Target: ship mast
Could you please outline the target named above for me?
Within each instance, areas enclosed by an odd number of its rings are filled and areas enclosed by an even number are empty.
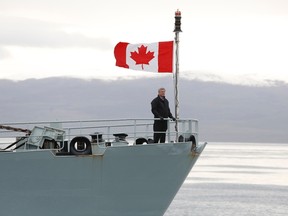
[[[177,11],[175,13],[175,26],[174,30],[175,34],[175,64],[174,83],[174,87],[175,105],[175,119],[176,117],[175,125],[176,137],[176,141],[178,141],[178,129],[179,111],[179,98],[178,87],[179,69],[179,33],[182,32],[181,27],[181,13],[177,8]]]

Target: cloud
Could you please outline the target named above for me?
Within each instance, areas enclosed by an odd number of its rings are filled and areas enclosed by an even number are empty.
[[[225,76],[214,73],[211,71],[205,71],[197,70],[199,71],[194,70],[188,71],[189,70],[185,71],[181,71],[180,76],[180,77],[188,80],[201,81],[207,82],[224,83],[237,85],[246,86],[270,86],[287,85],[288,81],[279,79],[280,78],[274,77],[274,79],[269,79],[264,76],[259,78],[258,74],[254,74],[232,75],[227,75]]]
[[[187,71],[181,71],[181,72],[180,76],[186,79],[191,80],[208,81],[219,82],[223,82],[225,79],[221,76],[211,72],[205,71],[191,71],[185,70]]]
[[[71,47],[92,48],[96,48],[102,50],[110,50],[113,46],[108,38],[99,38],[89,37],[85,35],[76,32],[70,33],[64,30],[72,26],[62,24],[58,24],[50,22],[46,22],[33,19],[14,17],[4,16],[0,16],[0,27],[1,31],[0,38],[0,46],[11,46],[34,47],[40,47],[67,48]]]
[[[0,47],[0,61],[6,58],[9,58],[10,57],[10,53],[5,49]]]

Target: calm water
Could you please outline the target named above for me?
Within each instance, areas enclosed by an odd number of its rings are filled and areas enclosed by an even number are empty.
[[[227,143],[223,144],[217,143],[209,143],[170,206],[164,216],[248,216],[284,216],[288,215],[288,144],[266,144],[244,143]]]

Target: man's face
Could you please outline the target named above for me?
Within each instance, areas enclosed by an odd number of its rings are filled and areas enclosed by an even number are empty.
[[[159,95],[160,97],[164,97],[165,95],[165,89],[161,89],[160,91],[159,89]]]

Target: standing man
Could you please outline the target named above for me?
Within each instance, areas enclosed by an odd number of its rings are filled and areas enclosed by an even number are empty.
[[[160,143],[164,143],[165,142],[167,126],[167,120],[164,120],[164,118],[169,118],[173,119],[174,122],[175,120],[175,119],[171,113],[170,111],[169,104],[168,100],[165,97],[165,88],[160,88],[158,91],[158,96],[152,100],[151,105],[151,110],[154,115],[154,118],[160,118],[160,120],[154,120],[153,130],[154,132],[154,143],[158,143],[160,139]]]

